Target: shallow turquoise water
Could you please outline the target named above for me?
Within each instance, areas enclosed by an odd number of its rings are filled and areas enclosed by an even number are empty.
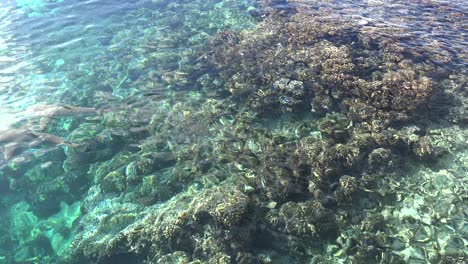
[[[0,3],[0,251],[0,263],[462,263],[467,260],[467,217],[468,133],[466,127],[468,119],[466,1],[253,1],[188,1],[142,0],[138,1],[10,0]]]

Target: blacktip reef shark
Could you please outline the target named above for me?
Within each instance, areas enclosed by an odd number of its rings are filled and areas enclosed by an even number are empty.
[[[72,116],[85,116],[94,115],[98,112],[95,108],[89,107],[81,107],[66,105],[35,105],[25,109],[25,110],[20,113],[23,118],[22,119],[26,118],[30,119],[39,118],[39,127],[36,127],[35,130],[42,130],[46,128],[51,119],[55,117]]]
[[[33,106],[26,108],[22,113],[29,116],[34,117],[42,117],[65,116],[70,116],[80,114],[94,114],[98,111],[94,108],[90,107],[81,107],[66,105],[33,105]]]
[[[97,114],[96,108],[84,107],[78,107],[66,105],[35,105],[17,114],[16,117],[18,121],[23,120],[26,118],[30,119],[39,118],[40,122],[39,126],[35,125],[31,122],[19,128],[8,128],[0,131],[0,152],[2,152],[4,161],[8,161],[18,154],[19,150],[24,149],[32,148],[40,144],[49,144],[57,146],[76,146],[76,144],[70,143],[59,137],[48,133],[39,132],[45,129],[51,118],[65,116],[79,116]]]
[[[42,143],[47,143],[52,144],[58,146],[64,145],[65,146],[74,146],[74,144],[68,142],[57,136],[51,134],[45,133],[37,132],[26,127],[22,127],[15,129],[10,129],[0,132],[0,150],[3,154],[4,159],[8,161],[9,160],[16,155],[18,150],[24,148],[31,148],[36,146]]]

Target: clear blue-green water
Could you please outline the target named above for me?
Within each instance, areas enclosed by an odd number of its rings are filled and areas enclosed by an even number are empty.
[[[0,2],[0,263],[214,263],[468,263],[468,177],[467,1],[411,1],[219,0],[215,1],[157,0],[124,1],[106,0],[8,0]]]

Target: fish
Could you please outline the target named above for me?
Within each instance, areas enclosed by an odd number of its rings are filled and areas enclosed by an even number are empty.
[[[56,117],[73,116],[89,116],[98,114],[98,110],[92,107],[83,107],[66,105],[62,105],[34,105],[27,108],[23,111],[19,113],[21,119],[39,119],[39,123],[34,129],[38,131],[44,130],[50,122],[52,118]]]
[[[40,144],[51,144],[57,146],[68,146],[72,147],[77,145],[76,144],[70,143],[59,137],[52,134],[39,132],[32,130],[26,126],[19,128],[13,128],[1,131],[0,132],[0,152],[2,152],[4,161],[9,161],[13,157],[18,154],[18,151],[25,148],[32,148]]]
[[[65,105],[34,105],[27,108],[20,114],[30,117],[55,117],[66,116],[85,115],[96,114],[97,110],[92,107],[84,107]]]
[[[49,144],[57,147],[62,146],[66,146],[73,147],[78,145],[69,142],[53,134],[42,132],[47,126],[52,118],[66,116],[87,116],[99,114],[95,108],[89,107],[82,107],[66,105],[35,105],[29,107],[17,114],[17,120],[39,118],[39,125],[32,121],[25,125],[19,128],[7,128],[0,131],[0,151],[3,156],[3,160],[8,162],[22,150],[29,149],[41,144]]]

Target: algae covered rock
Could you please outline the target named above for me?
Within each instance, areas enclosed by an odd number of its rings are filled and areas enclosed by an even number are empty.
[[[18,202],[13,209],[15,214],[12,215],[11,223],[14,237],[19,243],[15,250],[14,260],[18,262],[33,261],[46,261],[48,254],[56,255],[61,261],[66,260],[69,256],[69,251],[72,240],[74,236],[73,228],[76,221],[81,215],[81,204],[77,202],[69,206],[65,203],[61,203],[61,210],[57,213],[46,219],[41,219],[32,213],[28,204],[24,202]]]
[[[149,250],[153,259],[170,259],[176,256],[174,252],[179,251],[178,256],[182,257],[186,254],[196,254],[191,258],[200,259],[214,259],[222,252],[229,253],[234,246],[238,250],[247,246],[242,244],[230,244],[231,239],[238,241],[247,240],[243,243],[247,243],[249,238],[241,235],[250,228],[240,224],[244,216],[249,210],[250,199],[244,194],[235,188],[231,188],[232,182],[227,182],[215,188],[198,191],[192,189],[190,192],[179,194],[164,204],[149,206],[142,210],[134,208],[129,211],[135,210],[132,218],[128,218],[126,223],[135,222],[131,225],[126,225],[122,222],[114,224],[116,237],[107,236],[102,240],[95,240],[95,238],[107,233],[106,225],[110,227],[109,223],[101,222],[99,228],[93,230],[89,229],[90,233],[84,233],[78,237],[73,245],[75,253],[79,255],[83,254],[89,257],[98,255],[111,261],[116,251],[134,254]],[[92,222],[99,216],[98,211],[109,211],[109,208],[103,207],[99,209],[92,209],[83,223]],[[115,213],[107,219],[121,219],[126,213],[120,209],[121,213]],[[211,227],[207,226],[209,222]]]
[[[419,141],[413,145],[413,150],[417,157],[426,162],[433,162],[435,161],[448,151],[445,146],[441,145],[440,143],[444,144],[443,143],[439,141],[434,137],[429,136],[425,136],[418,140]]]

